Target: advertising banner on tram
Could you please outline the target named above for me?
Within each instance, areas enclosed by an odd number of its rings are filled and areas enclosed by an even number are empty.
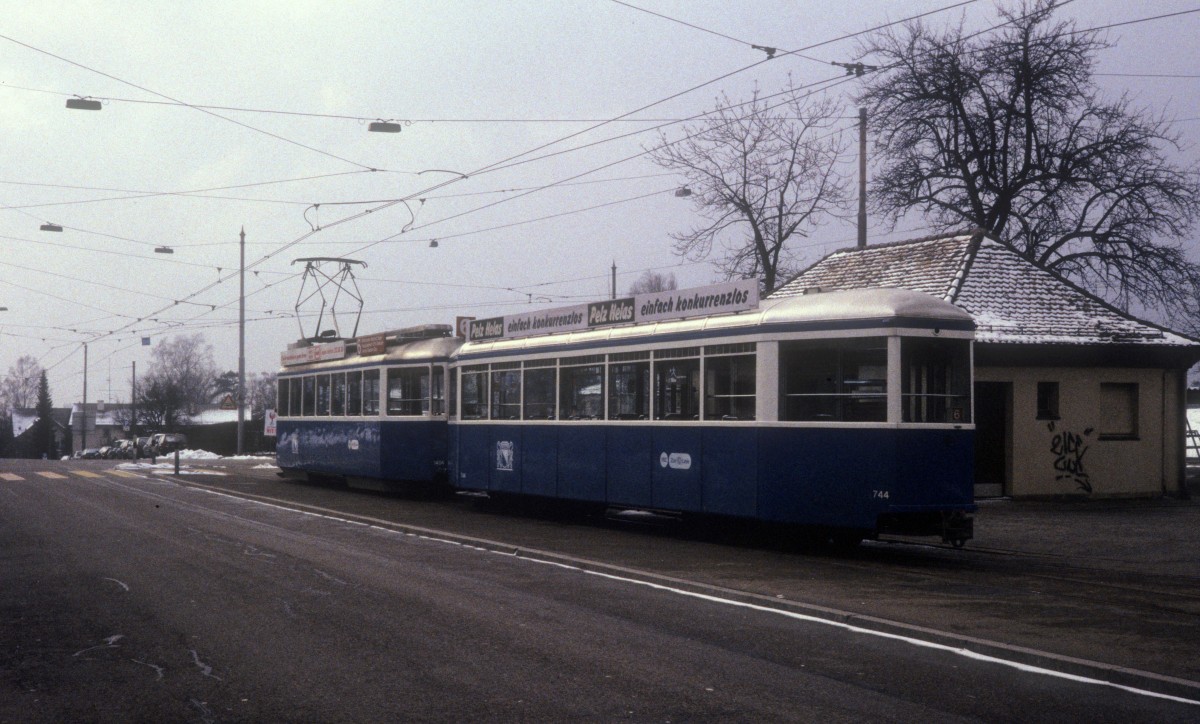
[[[469,339],[473,341],[512,338],[599,328],[618,325],[644,323],[736,312],[757,308],[759,301],[758,280],[749,279],[684,290],[672,290],[639,294],[629,297],[515,315],[469,321]]]

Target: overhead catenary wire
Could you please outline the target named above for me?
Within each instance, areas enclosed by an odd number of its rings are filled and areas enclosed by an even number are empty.
[[[28,49],[90,72],[161,98],[169,100],[241,127],[326,156],[369,171],[377,171],[378,169],[282,136],[221,115],[212,111],[192,105],[178,99],[113,75],[19,40],[0,32],[0,38]]]
[[[300,240],[294,240],[293,243],[290,243],[286,246],[284,246],[284,250],[287,247],[296,243]],[[353,220],[353,217],[347,217],[347,219],[342,221],[348,221]],[[605,168],[610,167],[612,164],[605,164]],[[454,183],[457,179],[449,181],[449,183]],[[545,148],[545,144],[544,146],[539,146],[539,148]],[[331,225],[325,225],[325,228],[327,228]],[[206,289],[211,288],[211,284],[210,286],[205,288]],[[367,213],[371,213],[371,211],[367,211]],[[613,120],[620,120],[618,119],[610,119]],[[269,256],[263,258],[269,258],[270,254]],[[406,198],[412,198],[411,196]],[[373,209],[374,211],[379,209]],[[676,97],[675,95],[671,97]],[[480,172],[475,172],[478,173]],[[362,216],[357,216],[360,217]]]

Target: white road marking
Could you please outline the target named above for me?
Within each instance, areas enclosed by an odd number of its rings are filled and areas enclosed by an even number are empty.
[[[134,662],[154,669],[157,674],[157,680],[162,680],[164,677],[164,667],[154,664],[135,659],[130,660]]]
[[[520,548],[494,549],[472,545],[451,539],[368,524],[332,515],[307,511],[205,488],[195,489],[217,496],[299,514],[338,522],[365,525],[402,537],[413,537],[503,555],[520,560],[581,572],[590,575],[728,606],[744,608],[806,622],[838,628],[846,631],[905,643],[948,653],[974,660],[1002,665],[1024,672],[1087,684],[1109,687],[1137,695],[1200,706],[1200,700],[1189,699],[1032,665],[976,652],[964,647],[956,647],[908,636],[870,629],[820,617],[691,591],[642,580],[591,570],[578,566],[523,555]]]
[[[127,593],[130,589],[128,585],[116,579],[106,577],[102,580],[111,581],[121,586],[123,590]]]
[[[197,651],[193,649],[189,649],[190,652],[196,665],[204,676],[218,680],[223,680],[212,673],[213,669],[211,666],[203,662],[199,659]]]

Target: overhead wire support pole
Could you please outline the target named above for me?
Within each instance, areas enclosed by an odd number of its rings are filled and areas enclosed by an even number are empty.
[[[866,162],[867,142],[866,130],[867,118],[867,112],[865,107],[859,107],[859,196],[858,219],[858,248],[865,248],[867,244],[867,212],[866,208],[867,188],[866,180],[867,166]]]
[[[87,380],[88,358],[88,346],[86,342],[83,345],[84,352],[83,379],[83,402],[81,410],[81,441],[80,450],[86,450],[87,434]]]
[[[237,405],[237,452],[239,456],[244,454],[244,430],[245,368],[245,232],[243,226],[239,236],[240,267],[239,280],[239,345]]]

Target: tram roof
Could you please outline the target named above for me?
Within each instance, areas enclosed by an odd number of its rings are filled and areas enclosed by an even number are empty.
[[[350,355],[339,359],[317,362],[313,362],[283,367],[279,374],[310,373],[316,371],[346,368],[375,366],[380,364],[443,361],[449,359],[464,341],[459,337],[439,337],[389,343],[386,353],[367,356]]]
[[[934,328],[974,331],[974,323],[970,315],[955,305],[922,292],[893,288],[877,288],[823,292],[815,290],[800,296],[765,300],[754,310],[736,313],[516,338],[467,342],[456,353],[459,358],[494,352],[504,352],[564,345],[611,343],[666,336],[704,338],[772,331],[835,331],[839,330],[901,327]]]

